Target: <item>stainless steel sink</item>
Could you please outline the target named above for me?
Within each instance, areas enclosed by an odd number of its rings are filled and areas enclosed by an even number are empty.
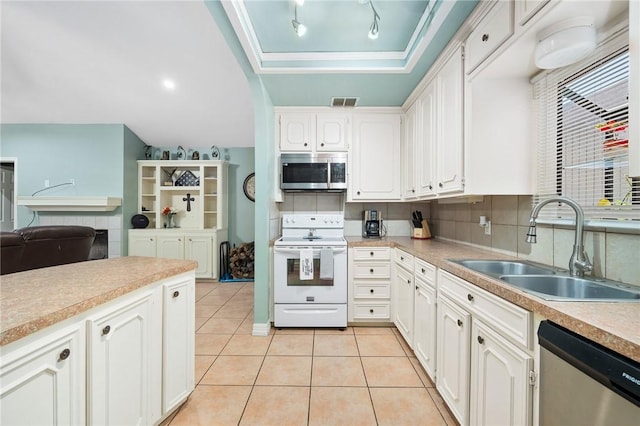
[[[554,274],[554,269],[542,267],[523,261],[482,260],[472,259],[466,259],[464,260],[452,260],[452,261],[475,271],[497,277],[504,275],[550,275]]]
[[[499,279],[523,290],[548,300],[560,300],[564,301],[571,300],[606,301],[640,301],[640,288],[636,289],[621,283],[617,283],[610,281],[600,281],[570,276],[554,275],[502,275]]]

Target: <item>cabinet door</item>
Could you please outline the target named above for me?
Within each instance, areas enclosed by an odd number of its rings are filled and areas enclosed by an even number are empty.
[[[194,387],[194,363],[195,351],[194,347],[195,283],[193,279],[181,279],[163,284],[163,360],[162,364],[163,374],[162,414],[165,415],[183,401],[190,394]]]
[[[174,236],[160,235],[157,239],[157,257],[179,259],[184,259],[184,237],[180,235],[181,236]]]
[[[85,423],[85,363],[84,330],[77,325],[52,334],[31,344],[3,353],[0,363],[0,425],[80,425]]]
[[[315,144],[315,114],[307,113],[292,113],[290,114],[282,114],[280,117],[280,150],[287,151],[310,152]]]
[[[184,237],[185,245],[184,258],[198,262],[198,265],[196,269],[196,277],[201,278],[211,278],[215,276],[213,270],[212,236],[208,235],[187,235]]]
[[[397,265],[395,269],[396,271],[394,279],[394,298],[393,303],[394,313],[394,323],[410,347],[413,347],[413,328],[414,288],[413,274],[405,269]]]
[[[87,380],[88,416],[88,424],[137,425],[152,424],[151,409],[153,402],[150,396],[161,384],[152,387],[154,380],[160,382],[161,372],[159,368],[160,347],[155,347],[154,342],[159,342],[162,337],[155,337],[155,333],[160,333],[160,327],[152,322],[158,318],[154,316],[154,308],[160,311],[160,306],[153,296],[158,293],[147,292],[114,307],[106,308],[103,313],[88,321],[88,376]]]
[[[156,257],[157,254],[156,239],[155,235],[151,234],[146,234],[136,235],[131,232],[129,233],[128,254],[130,256],[139,256]]]
[[[399,200],[401,196],[400,180],[401,182],[400,159],[401,122],[400,115],[370,114],[363,114],[354,116],[354,138],[351,156],[351,174],[349,195],[352,200]]]
[[[438,126],[437,121],[437,110],[436,83],[434,79],[427,87],[420,98],[422,107],[421,116],[421,126],[420,139],[416,141],[416,154],[418,159],[416,167],[417,183],[417,191],[419,196],[428,196],[436,194],[436,155],[437,133]]]
[[[471,368],[472,374],[471,381],[470,424],[477,425],[530,425],[532,421],[532,402],[533,388],[529,383],[529,372],[532,371],[533,358],[510,343],[480,321],[474,318],[472,328],[471,351]]]
[[[414,324],[414,344],[413,348],[417,358],[431,379],[435,381],[436,373],[436,294],[435,288],[417,279],[415,281]]]
[[[437,309],[437,366],[436,387],[459,423],[464,425],[469,424],[468,419],[470,359],[470,346],[471,318],[470,314],[459,307],[445,297],[439,297]]]
[[[319,114],[316,119],[316,124],[317,128],[316,135],[316,151],[347,151],[348,118],[344,115],[334,114]]]
[[[461,48],[459,48],[445,64],[436,77],[438,102],[437,150],[438,166],[437,171],[438,193],[447,193],[463,191],[463,75]]]
[[[405,115],[404,132],[405,136],[402,142],[402,168],[402,178],[403,198],[409,199],[417,197],[416,186],[416,161],[415,156],[416,150],[416,146],[419,140],[419,121],[422,108],[421,101],[419,98],[409,109]]]

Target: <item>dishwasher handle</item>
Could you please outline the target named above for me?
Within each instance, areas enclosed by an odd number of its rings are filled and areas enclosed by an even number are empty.
[[[601,345],[549,321],[541,321],[538,331],[538,335],[540,346],[548,350],[597,381],[639,407],[640,407],[640,364]]]

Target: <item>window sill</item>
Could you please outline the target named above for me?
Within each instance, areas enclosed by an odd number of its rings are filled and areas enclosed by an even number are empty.
[[[611,220],[607,221],[601,220],[585,220],[585,231],[616,233],[640,235],[640,221],[623,220],[615,221]],[[536,224],[539,225],[548,226],[561,229],[575,229],[575,220],[571,219],[536,219]]]

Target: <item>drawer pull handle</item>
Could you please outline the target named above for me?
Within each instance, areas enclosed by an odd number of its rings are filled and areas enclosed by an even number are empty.
[[[370,293],[373,294],[374,293],[374,289],[370,289]]]
[[[180,294],[180,292],[178,291],[174,291],[173,294],[173,298],[177,298]]]
[[[374,273],[374,269],[372,267],[370,270],[370,273]]]
[[[477,340],[479,344],[483,344],[484,342],[484,338],[480,336],[479,337],[478,335]]]
[[[474,300],[474,296],[470,294],[469,295],[468,293],[467,298],[469,301],[473,301]]]
[[[62,361],[67,359],[70,355],[70,349],[66,348],[68,349],[64,349],[59,355],[59,361]]]
[[[457,325],[460,327],[462,327],[463,323],[459,318],[457,321]]]
[[[483,34],[482,36],[482,40],[483,42],[487,42],[489,39],[489,34]]]
[[[109,334],[111,329],[109,325],[105,326],[102,330],[102,335],[106,335]]]
[[[374,313],[374,309],[370,309],[369,313],[370,312],[372,315]]]

